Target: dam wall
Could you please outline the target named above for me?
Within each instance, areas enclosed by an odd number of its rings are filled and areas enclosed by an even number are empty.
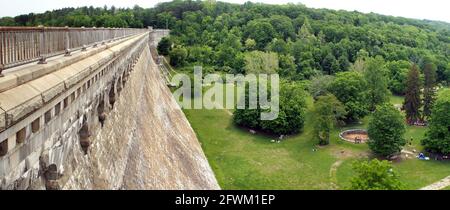
[[[70,59],[65,57],[50,59],[45,68],[51,71],[8,85],[6,79],[31,71],[37,64],[22,67],[18,70],[4,71],[5,76],[0,81],[5,86],[0,93],[0,106],[6,117],[0,122],[3,126],[3,130],[0,134],[0,189],[220,189],[193,130],[162,79],[160,71],[151,56],[150,50],[154,49],[155,41],[167,33],[150,30],[78,54],[74,53]]]

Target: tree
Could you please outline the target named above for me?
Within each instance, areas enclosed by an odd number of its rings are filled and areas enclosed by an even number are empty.
[[[428,61],[425,65],[424,68],[424,76],[425,80],[424,84],[423,101],[423,114],[424,118],[429,118],[431,115],[431,111],[433,104],[435,100],[435,92],[436,72],[436,66],[432,63]]]
[[[278,55],[279,59],[279,73],[281,77],[288,78],[294,78],[296,73],[296,70],[295,59],[293,56],[289,55]]]
[[[249,38],[255,40],[256,42],[257,49],[262,50],[266,47],[266,46],[274,37],[276,33],[276,32],[272,25],[265,20],[263,19],[256,19],[258,20],[253,20],[248,22],[247,26],[245,27],[244,36],[247,40]]]
[[[369,139],[368,144],[370,149],[376,154],[384,156],[389,156],[394,154],[400,152],[402,148],[406,143],[406,141],[403,136],[406,130],[402,117],[399,111],[391,104],[387,103],[376,107],[376,110],[371,119],[368,126],[368,131]]]
[[[69,24],[70,25],[74,27],[91,27],[92,25],[92,18],[86,15],[80,14],[74,14],[66,17],[67,20],[66,20]]]
[[[104,15],[104,21],[103,25],[106,27],[128,27],[128,23],[124,20],[117,16],[109,15]]]
[[[158,44],[157,49],[159,54],[164,55],[164,56],[169,55],[170,47],[171,49],[172,44],[171,40],[167,37],[163,37],[165,38],[162,38],[160,42]]]
[[[162,12],[157,15],[158,27],[161,28],[167,29],[171,28],[175,25],[176,19],[170,12]]]
[[[269,51],[276,52],[276,53],[285,55],[289,53],[290,51],[288,44],[284,41],[285,40],[275,38],[268,44],[267,49]]]
[[[354,71],[362,72],[365,70],[366,66],[366,61],[369,57],[369,53],[364,49],[360,49],[356,54],[356,56],[355,63],[350,66],[351,70]]]
[[[245,109],[236,109],[233,115],[233,121],[236,125],[254,129],[259,129],[269,133],[279,135],[300,133],[304,125],[306,103],[305,101],[306,93],[300,85],[290,82],[283,82],[280,84],[279,103],[279,113],[278,118],[271,120],[261,120],[261,112],[267,112],[259,106],[259,99],[257,109],[251,109],[248,107],[249,101],[249,88],[246,88],[246,92],[245,97],[239,100],[245,100],[246,105]],[[259,90],[255,94],[259,97]],[[271,94],[269,90],[269,94]]]
[[[344,119],[347,122],[353,122],[358,120],[368,114],[368,106],[366,96],[367,85],[362,75],[358,72],[352,71],[347,72],[343,72],[337,73],[335,78],[331,84],[330,83],[329,92],[330,92],[337,97],[337,99],[345,105],[347,113]]]
[[[351,64],[350,63],[347,56],[343,55],[341,56],[340,56],[338,60],[339,66],[339,71],[347,71],[350,67]]]
[[[316,72],[314,68],[314,60],[311,52],[307,51],[302,53],[301,53],[298,65],[298,70],[299,78],[310,78],[310,77],[315,75]]]
[[[208,65],[213,63],[213,51],[211,47],[207,46],[193,46],[188,48],[188,61],[192,63],[199,63],[203,65]]]
[[[330,87],[334,79],[334,76],[326,75],[319,75],[311,78],[309,87],[309,91],[312,96],[316,101],[319,96],[327,95],[330,91]]]
[[[381,161],[374,159],[370,161],[361,161],[353,163],[353,169],[357,174],[351,178],[350,182],[351,184],[350,189],[355,190],[399,190],[404,189],[404,185],[400,182],[398,174],[393,170],[391,164],[387,161]]]
[[[420,117],[420,106],[421,108],[420,90],[421,86],[420,81],[420,73],[416,65],[414,64],[409,71],[406,85],[405,98],[403,106],[405,110],[406,114],[406,117],[408,124],[412,124],[417,121]]]
[[[187,50],[183,47],[179,46],[177,46],[171,50],[169,54],[170,59],[170,63],[171,65],[176,67],[183,66],[185,63],[188,54]]]
[[[424,138],[421,143],[427,150],[435,153],[450,154],[450,94],[450,90],[448,89],[441,91],[434,104],[429,121],[429,126]]]
[[[376,105],[378,105],[387,102],[389,99],[389,92],[387,88],[387,81],[385,75],[386,70],[384,67],[384,61],[382,57],[378,56],[375,58],[368,59],[364,73],[364,77],[366,81],[367,85],[367,97],[369,105],[369,109],[374,112]]]
[[[250,85],[246,84],[245,93],[245,97],[243,98],[238,99],[240,100],[244,100],[246,105],[245,109],[240,109],[236,107],[236,108],[233,114],[233,121],[236,125],[256,129],[260,129],[260,125],[261,107],[258,105],[255,109],[251,109],[249,108],[250,94],[249,86]],[[259,94],[257,93],[252,93],[257,95]],[[259,96],[258,98],[258,104],[259,102]]]
[[[302,39],[309,39],[313,37],[315,35],[313,34],[312,33],[312,29],[307,18],[304,18],[304,21],[302,26],[298,33],[299,38]]]
[[[407,76],[411,65],[409,61],[399,60],[401,61],[395,61],[389,62],[385,65],[389,71],[389,79],[388,86],[389,88],[394,94],[403,95],[405,94]]]
[[[337,63],[337,61],[335,57],[332,53],[329,53],[324,59],[322,62],[322,66],[323,70],[324,71],[329,75],[336,73],[335,69],[336,67],[332,65],[336,65]]]
[[[314,134],[316,139],[318,139],[320,145],[328,145],[329,143],[330,133],[336,123],[337,123],[338,119],[342,118],[346,114],[345,107],[335,96],[331,94],[326,95],[317,97],[317,99],[314,104],[314,113],[315,119]]]
[[[255,50],[256,45],[256,41],[252,39],[250,39],[250,38],[246,40],[245,43],[245,47],[248,51],[252,51]]]
[[[269,18],[271,20],[269,20],[271,24],[275,30],[279,35],[282,39],[286,40],[289,38],[293,39],[294,37],[295,39],[295,31],[292,22],[290,18],[286,16],[276,15],[274,15]]]
[[[301,132],[304,126],[305,117],[306,101],[305,102],[306,93],[301,85],[297,84],[294,82],[281,82],[280,86],[279,101],[279,115],[277,119],[273,120],[260,121],[261,129],[277,135],[294,134]]]
[[[245,71],[247,74],[251,73],[258,74],[262,73],[263,74],[268,74],[275,73],[278,71],[279,65],[278,56],[276,53],[270,52],[253,51],[245,53]]]
[[[223,69],[231,69],[235,71],[233,72],[240,73],[243,69],[244,63],[244,59],[242,53],[236,49],[225,44],[221,44],[216,48],[215,53],[216,53],[214,61],[216,65],[217,66],[222,68]]]

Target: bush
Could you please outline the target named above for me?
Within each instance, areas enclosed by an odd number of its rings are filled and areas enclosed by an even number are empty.
[[[376,159],[370,161],[361,161],[353,163],[353,168],[357,175],[350,180],[351,184],[350,189],[355,190],[400,190],[404,188],[403,184],[399,181],[399,177],[397,173],[393,170],[391,164],[387,161],[380,161]]]

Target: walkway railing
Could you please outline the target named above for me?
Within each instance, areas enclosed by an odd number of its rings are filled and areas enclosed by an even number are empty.
[[[72,51],[80,49],[84,50],[88,47],[107,42],[117,39],[145,32],[149,29],[110,28],[80,28],[58,27],[0,27],[0,76],[2,70],[38,60],[40,64],[45,64],[48,57],[64,54],[69,56]]]

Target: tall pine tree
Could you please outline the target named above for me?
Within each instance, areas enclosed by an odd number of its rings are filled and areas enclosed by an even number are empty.
[[[427,62],[424,67],[424,74],[425,80],[424,89],[424,93],[423,105],[424,103],[423,114],[424,118],[428,119],[431,115],[431,111],[435,100],[435,93],[436,73],[436,67],[433,63],[429,62]]]
[[[420,81],[420,73],[418,69],[417,65],[414,64],[411,68],[408,74],[406,91],[405,100],[403,105],[406,113],[406,117],[408,124],[412,124],[420,119],[420,110],[421,106],[420,91],[421,86]]]

